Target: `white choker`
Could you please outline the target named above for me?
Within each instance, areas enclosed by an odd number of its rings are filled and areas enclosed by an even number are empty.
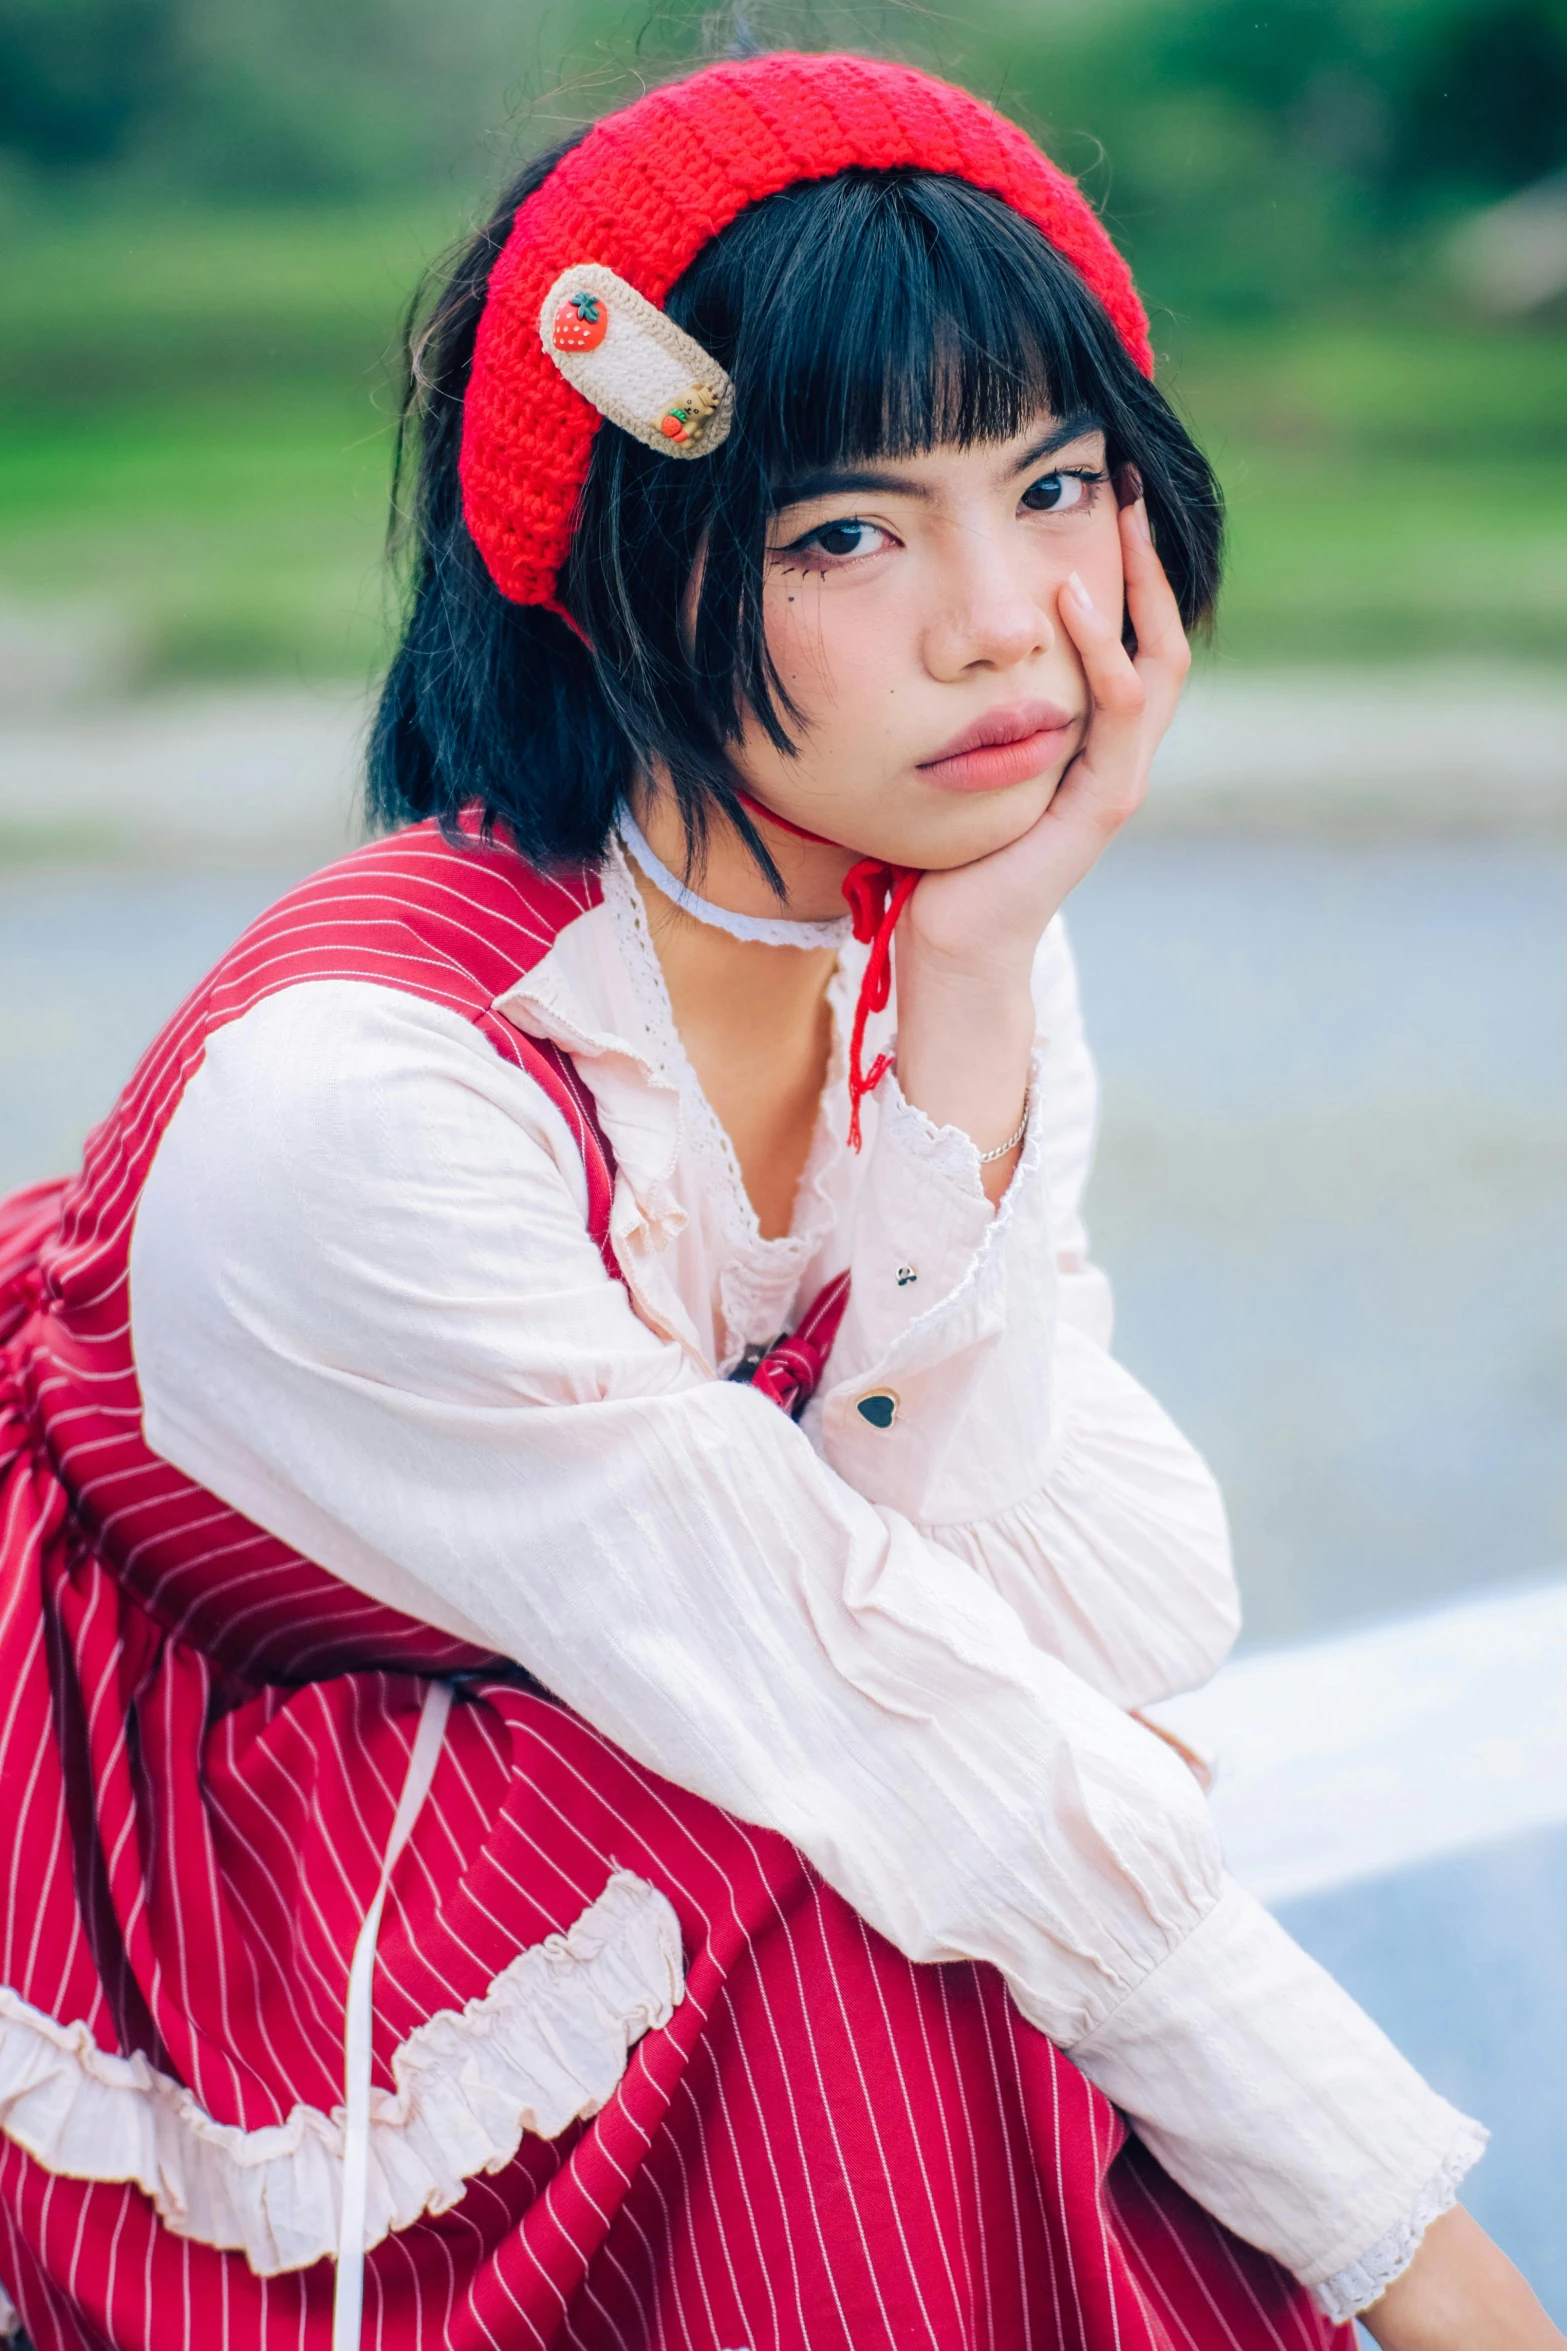
[[[647,878],[683,912],[742,941],[803,949],[842,948],[851,934],[849,915],[823,921],[753,917],[722,908],[700,897],[666,867],[649,844],[630,811],[623,806],[618,819],[621,842]]]

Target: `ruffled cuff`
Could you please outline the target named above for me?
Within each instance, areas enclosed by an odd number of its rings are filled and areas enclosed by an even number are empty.
[[[830,1361],[826,1391],[810,1420],[829,1462],[859,1493],[923,1525],[987,1515],[1015,1503],[1038,1484],[1048,1437],[1056,1287],[1041,1131],[1041,1071],[1037,1060],[1030,1081],[1030,1118],[1020,1161],[998,1209],[984,1196],[977,1150],[965,1135],[933,1124],[905,1101],[892,1075],[882,1081],[877,1138],[857,1205],[849,1307]]]
[[[834,1358],[853,1377],[851,1358],[869,1370],[913,1323],[952,1297],[963,1283],[994,1225],[1009,1223],[1014,1213],[1014,1183],[996,1210],[984,1192],[978,1149],[967,1135],[950,1126],[939,1127],[903,1096],[895,1074],[889,1071],[878,1088],[876,1129],[856,1211],[852,1248],[853,1304]]]
[[[1485,2133],[1431,2089],[1343,1989],[1248,1895],[1228,1880],[1219,1901],[1190,1936],[1069,2054],[1126,2114],[1167,2172],[1237,2234],[1275,2257],[1340,2317],[1374,2300],[1414,2254],[1421,2234],[1484,2144]]]
[[[1449,2156],[1416,2198],[1408,2213],[1354,2261],[1312,2288],[1313,2299],[1326,2316],[1339,2323],[1347,2322],[1372,2305],[1410,2264],[1432,2222],[1455,2203],[1464,2177],[1484,2152],[1488,2134],[1478,2125],[1462,2117]]]

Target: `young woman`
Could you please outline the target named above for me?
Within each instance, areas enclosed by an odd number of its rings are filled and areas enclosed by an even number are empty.
[[[1134,1710],[1211,1672],[1237,1623],[1221,1505],[1201,1461],[1106,1351],[1110,1310],[1080,1222],[1095,1098],[1059,907],[1136,805],[1218,578],[1219,503],[1206,466],[1151,383],[1145,323],[1124,268],[1078,193],[1014,129],[956,90],[856,57],[758,57],[652,93],[525,174],[463,257],[412,347],[418,579],[372,745],[372,806],[397,831],[305,885],[254,926],[154,1045],[72,1180],[10,1204],[4,1302],[4,1951],[0,1997],[0,2276],[39,2347],[570,2346],[770,2351],[1339,2344],[1355,2309],[1390,2347],[1559,2343],[1526,2288],[1453,2201],[1482,2140],[1223,1872],[1199,1785]]]

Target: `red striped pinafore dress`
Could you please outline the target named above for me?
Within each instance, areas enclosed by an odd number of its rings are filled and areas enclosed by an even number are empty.
[[[588,1173],[592,1225],[605,1250],[611,1169],[574,1070],[497,1017],[491,1004],[598,895],[593,875],[544,879],[510,853],[416,827],[306,882],[252,927],[155,1041],[69,1183],[42,1187],[0,1208],[0,2280],[40,2351],[329,2351],[342,2180],[345,1999],[350,1960],[381,1871],[431,1678],[454,1689],[432,1782],[389,1883],[376,1963],[372,2043],[382,2225],[364,2265],[362,2340],[384,2351],[1057,2351],[1279,2351],[1346,2343],[1270,2260],[1238,2244],[1172,2185],[1074,2066],[1017,2016],[998,1977],[978,1966],[914,1967],[868,1929],[787,1845],[654,1778],[510,1667],[366,1599],[186,1479],[144,1446],[127,1304],[128,1242],[147,1168],[210,1033],[274,990],[326,977],[375,981],[458,1011],[572,1117]],[[611,1966],[592,1938],[633,1885],[677,1925],[685,1981],[629,2025],[594,2113],[568,2122],[488,2056],[501,1991],[548,2057],[554,1994],[574,1969]]]

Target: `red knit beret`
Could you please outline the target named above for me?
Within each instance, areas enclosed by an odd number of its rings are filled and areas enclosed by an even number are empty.
[[[589,262],[609,267],[657,307],[705,245],[744,209],[794,183],[829,177],[847,168],[916,168],[960,178],[1001,198],[1038,227],[1100,299],[1135,364],[1152,373],[1148,326],[1128,269],[1079,189],[1014,125],[966,92],[912,69],[857,56],[777,54],[715,65],[646,95],[597,124],[522,205],[490,277],[465,405],[461,474],[466,522],[497,585],[513,602],[553,606],[600,413],[553,364],[539,338],[540,305],[560,273]]]

